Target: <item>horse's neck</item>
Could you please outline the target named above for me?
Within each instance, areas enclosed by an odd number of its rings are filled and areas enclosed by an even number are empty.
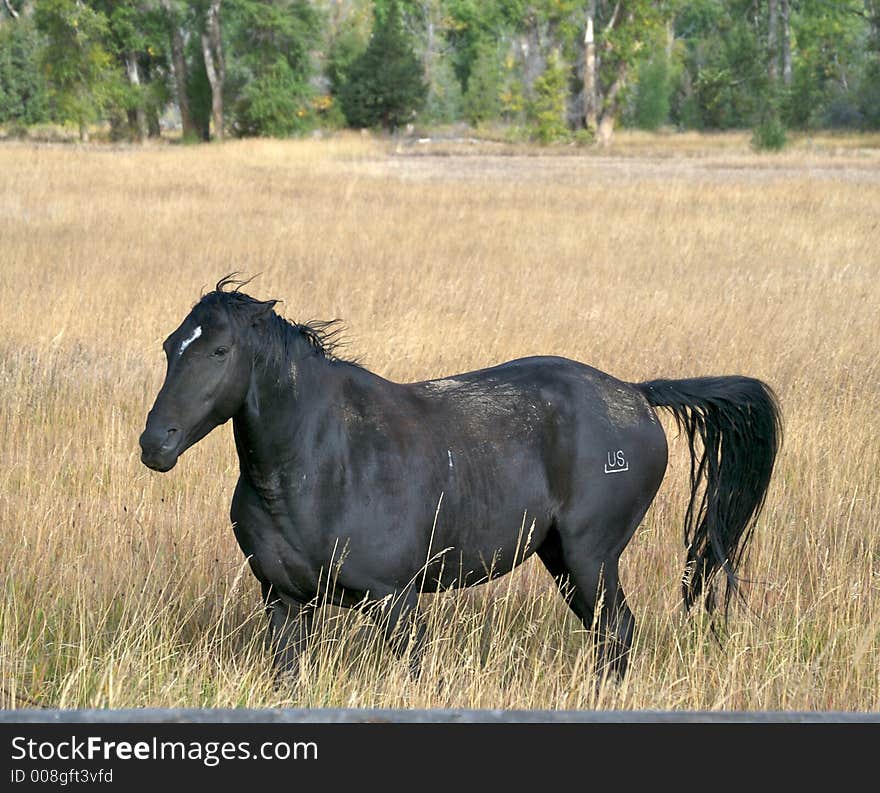
[[[233,418],[234,435],[242,473],[259,484],[261,480],[275,481],[282,466],[290,464],[291,456],[297,448],[298,438],[316,408],[322,401],[320,392],[326,388],[327,362],[315,356],[306,356],[295,364],[254,368],[244,405]]]
[[[348,440],[345,426],[346,404],[356,392],[358,401],[383,402],[389,388],[397,387],[383,378],[354,364],[342,362],[332,362],[321,356],[306,353],[294,363],[276,367],[255,367],[245,403],[233,419],[236,444],[242,473],[260,488],[273,486],[289,476],[310,473],[316,465],[314,454],[319,435],[325,439],[333,434],[336,425],[338,444],[334,447],[339,454]]]

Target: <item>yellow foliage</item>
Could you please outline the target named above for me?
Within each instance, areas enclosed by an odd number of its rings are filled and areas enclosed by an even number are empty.
[[[311,103],[313,109],[318,112],[324,112],[328,110],[333,106],[334,100],[333,95],[326,94],[314,98]]]

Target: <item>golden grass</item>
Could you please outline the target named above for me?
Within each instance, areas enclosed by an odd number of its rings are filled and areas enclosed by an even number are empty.
[[[4,589],[0,605],[0,703],[4,706],[373,706],[406,707],[865,709],[880,708],[880,437],[877,433],[880,163],[867,146],[790,151],[780,157],[750,155],[747,143],[701,149],[696,139],[674,152],[646,139],[640,151],[559,158],[479,155],[415,156],[356,135],[318,142],[240,142],[208,147],[0,147],[0,384],[0,535]],[[172,474],[158,475],[140,465],[137,438],[165,371],[160,344],[205,287],[235,268],[264,275],[251,287],[257,296],[279,296],[293,319],[345,317],[353,351],[372,369],[393,379],[421,379],[536,353],[569,355],[629,380],[737,372],[764,378],[779,391],[786,421],[786,441],[748,566],[747,608],[735,608],[726,642],[716,645],[703,618],[682,619],[678,583],[683,560],[680,528],[687,493],[685,448],[670,426],[671,469],[654,505],[623,558],[622,577],[639,624],[629,677],[595,694],[588,642],[537,563],[486,587],[432,598],[425,673],[413,682],[361,614],[327,610],[297,686],[274,687],[264,652],[258,589],[235,543],[226,515],[238,468],[228,426],[187,453]]]

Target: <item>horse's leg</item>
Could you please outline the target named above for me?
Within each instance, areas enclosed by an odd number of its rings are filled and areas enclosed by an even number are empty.
[[[385,640],[397,655],[408,658],[410,676],[416,679],[419,675],[425,646],[427,630],[425,620],[418,608],[417,597],[414,593],[398,593],[384,602],[377,619],[384,633]]]
[[[591,630],[594,616],[593,607],[583,596],[572,579],[570,573],[563,560],[562,549],[558,532],[554,527],[549,533],[543,543],[537,549],[537,554],[554,580],[562,596],[572,611],[581,621],[587,630]]]
[[[612,555],[582,554],[567,553],[558,531],[553,530],[537,552],[542,561],[556,581],[567,603],[588,631],[597,630],[597,672],[600,679],[612,671],[621,679],[626,671],[635,625],[635,619],[627,604],[619,581],[617,557]],[[594,620],[597,606],[599,610],[598,622]]]
[[[273,656],[273,662],[277,672],[293,677],[298,673],[300,656],[305,650],[313,628],[314,609],[310,606],[276,596],[273,600],[270,588],[263,584],[263,593],[269,620],[266,638],[266,643]]]
[[[608,559],[601,562],[597,585],[597,591],[602,599],[597,628],[599,641],[599,656],[597,660],[597,670],[601,676],[610,671],[615,673],[620,680],[626,673],[635,627],[635,618],[626,601],[624,592],[620,584],[617,559]]]

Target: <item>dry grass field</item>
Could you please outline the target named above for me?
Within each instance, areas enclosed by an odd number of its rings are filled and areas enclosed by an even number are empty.
[[[539,151],[480,145],[402,146],[343,136],[324,141],[237,142],[207,147],[83,147],[10,143],[0,147],[0,572],[0,703],[3,707],[310,706],[573,708],[880,709],[880,450],[877,398],[880,388],[880,156],[872,141],[814,141],[777,156],[751,154],[745,137],[679,141],[630,137],[608,153]],[[362,614],[326,609],[296,686],[275,686],[261,645],[263,624],[258,588],[229,529],[228,508],[238,469],[229,426],[219,428],[163,476],[141,466],[137,438],[165,372],[161,343],[206,288],[231,270],[262,274],[250,289],[255,296],[284,298],[283,313],[294,319],[344,317],[350,352],[384,377],[418,380],[541,352],[573,357],[628,380],[741,372],[766,379],[779,393],[786,425],[784,446],[746,570],[746,605],[733,608],[725,642],[714,643],[704,617],[683,618],[679,592],[687,470],[686,446],[664,418],[671,444],[670,471],[653,507],[622,559],[622,577],[639,624],[629,678],[596,691],[587,639],[539,564],[531,562],[487,587],[433,597],[424,673],[414,682]]]

